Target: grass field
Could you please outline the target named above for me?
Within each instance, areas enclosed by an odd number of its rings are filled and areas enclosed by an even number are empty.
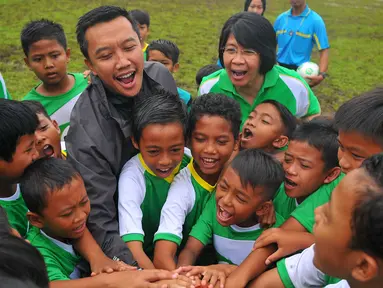
[[[46,18],[54,20],[62,24],[66,32],[72,55],[68,71],[84,71],[83,59],[75,39],[75,27],[78,17],[92,8],[105,4],[120,5],[128,9],[139,8],[145,9],[151,14],[151,32],[150,39],[166,38],[175,41],[182,52],[180,61],[181,69],[175,76],[179,86],[195,94],[195,73],[202,66],[216,61],[219,34],[223,24],[232,14],[242,10],[244,1],[240,0],[131,0],[127,1],[75,0],[50,1],[45,0],[0,0],[0,70],[6,80],[8,88],[13,98],[21,99],[39,80],[25,66],[23,60],[24,56],[20,45],[19,34],[24,24],[33,19]],[[382,30],[383,0],[308,0],[309,5],[323,17],[326,23],[331,45],[329,77],[315,91],[325,111],[333,111],[346,99],[379,85],[383,78],[383,70],[379,70],[383,64],[383,34]],[[273,23],[278,14],[289,8],[289,0],[274,0],[269,2],[265,16]],[[319,61],[315,52],[313,61]]]

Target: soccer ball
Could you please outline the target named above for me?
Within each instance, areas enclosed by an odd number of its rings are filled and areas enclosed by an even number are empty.
[[[305,77],[310,76],[318,76],[319,74],[319,67],[316,63],[312,62],[306,62],[304,63],[298,67],[297,71],[301,77],[302,77],[308,82],[310,82],[310,80]]]

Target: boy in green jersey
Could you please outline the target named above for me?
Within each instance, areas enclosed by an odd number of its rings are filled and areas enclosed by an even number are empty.
[[[289,140],[296,127],[297,121],[296,119],[286,107],[280,103],[274,100],[266,100],[255,107],[255,108],[250,114],[243,126],[241,136],[241,149],[256,148],[261,149],[267,152],[274,154],[278,160],[283,161],[284,157],[284,153],[287,148]]]
[[[172,270],[176,268],[175,256],[179,247],[184,245],[191,230],[201,214],[213,191],[220,175],[227,162],[230,158],[234,150],[238,150],[239,142],[239,129],[241,121],[240,109],[238,103],[224,95],[211,93],[196,98],[193,102],[188,121],[188,139],[193,157],[193,161],[177,175],[170,188],[169,193],[161,213],[160,225],[154,239],[155,247],[154,262],[157,268]]]
[[[0,99],[0,192],[0,205],[6,211],[11,227],[15,229],[24,237],[28,229],[28,222],[26,215],[28,210],[20,193],[19,185],[17,185],[19,178],[23,175],[24,171],[32,162],[38,158],[38,154],[35,147],[35,138],[34,133],[38,124],[38,120],[35,114],[31,112],[29,108],[21,102],[12,100]]]
[[[62,141],[64,141],[64,137],[69,129],[70,115],[73,108],[81,94],[85,90],[88,85],[87,81],[81,73],[67,73],[67,67],[70,56],[70,50],[67,46],[66,38],[63,29],[61,25],[48,20],[43,19],[27,23],[21,33],[21,42],[25,56],[24,60],[26,64],[42,82],[32,89],[22,100],[35,100],[41,102],[51,118],[57,122],[60,128]]]
[[[241,269],[241,264],[252,251],[254,243],[264,230],[260,226],[259,217],[268,213],[272,206],[272,200],[284,177],[283,169],[280,163],[269,154],[257,149],[247,149],[239,153],[224,171],[217,185],[216,195],[210,199],[203,212],[190,234],[185,249],[180,253],[178,265],[183,266],[193,264],[205,245],[212,242],[216,252],[219,263],[232,264]],[[277,214],[275,228],[283,223],[283,218]]]
[[[140,40],[142,48],[142,52],[144,53],[144,59],[146,62],[147,58],[147,53],[148,43],[147,43],[150,32],[150,16],[148,12],[143,10],[137,9],[136,9],[129,11],[129,12],[131,16],[137,23],[140,35]]]
[[[132,141],[135,147],[140,153],[128,161],[123,167],[119,178],[118,191],[119,195],[118,204],[120,235],[131,251],[139,266],[143,268],[154,268],[151,259],[153,252],[153,237],[158,228],[161,209],[168,195],[168,191],[175,175],[190,162],[190,153],[185,149],[186,123],[186,107],[178,97],[163,90],[152,96],[144,96],[136,100],[133,118]]]

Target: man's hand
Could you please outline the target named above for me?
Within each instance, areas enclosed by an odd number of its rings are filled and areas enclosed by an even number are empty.
[[[302,243],[300,239],[310,233],[299,232],[284,230],[280,228],[273,228],[267,230],[262,233],[260,237],[256,241],[253,250],[268,246],[269,245],[275,243],[278,245],[278,250],[267,258],[264,265],[269,265],[269,264],[298,251],[308,247],[302,247]]]
[[[320,84],[324,79],[325,78],[321,75],[317,75],[319,76],[306,76],[305,79],[306,77],[309,81],[308,83],[310,87],[314,87]]]
[[[114,261],[106,256],[103,256],[98,259],[91,264],[91,271],[92,271],[91,275],[92,277],[102,273],[109,273],[125,271],[130,270],[135,270],[138,268],[128,265],[121,261]]]

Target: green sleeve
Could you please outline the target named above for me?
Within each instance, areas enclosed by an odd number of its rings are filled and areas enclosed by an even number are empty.
[[[291,213],[295,210],[296,206],[296,201],[294,198],[290,198],[286,193],[284,187],[284,183],[282,183],[277,192],[273,200],[273,203],[275,211],[281,216],[285,219],[289,218]]]
[[[61,266],[57,261],[54,256],[50,255],[51,254],[44,250],[46,249],[38,249],[39,251],[42,255],[47,269],[48,277],[49,281],[70,280],[72,280],[62,271]]]
[[[320,103],[319,102],[317,98],[310,87],[308,87],[309,91],[309,106],[307,112],[305,116],[309,116],[321,113]]]
[[[196,223],[193,227],[189,235],[195,238],[205,245],[205,246],[211,243],[212,243],[213,229],[213,221],[215,217],[216,213],[216,205],[215,194],[213,194],[209,201],[206,205],[201,215]]]
[[[323,205],[329,201],[333,190],[338,184],[344,175],[340,175],[339,177],[330,183],[323,185],[306,199],[292,212],[291,216],[295,218],[308,232],[313,233],[313,227],[315,223],[315,212],[314,212],[316,208]]]

